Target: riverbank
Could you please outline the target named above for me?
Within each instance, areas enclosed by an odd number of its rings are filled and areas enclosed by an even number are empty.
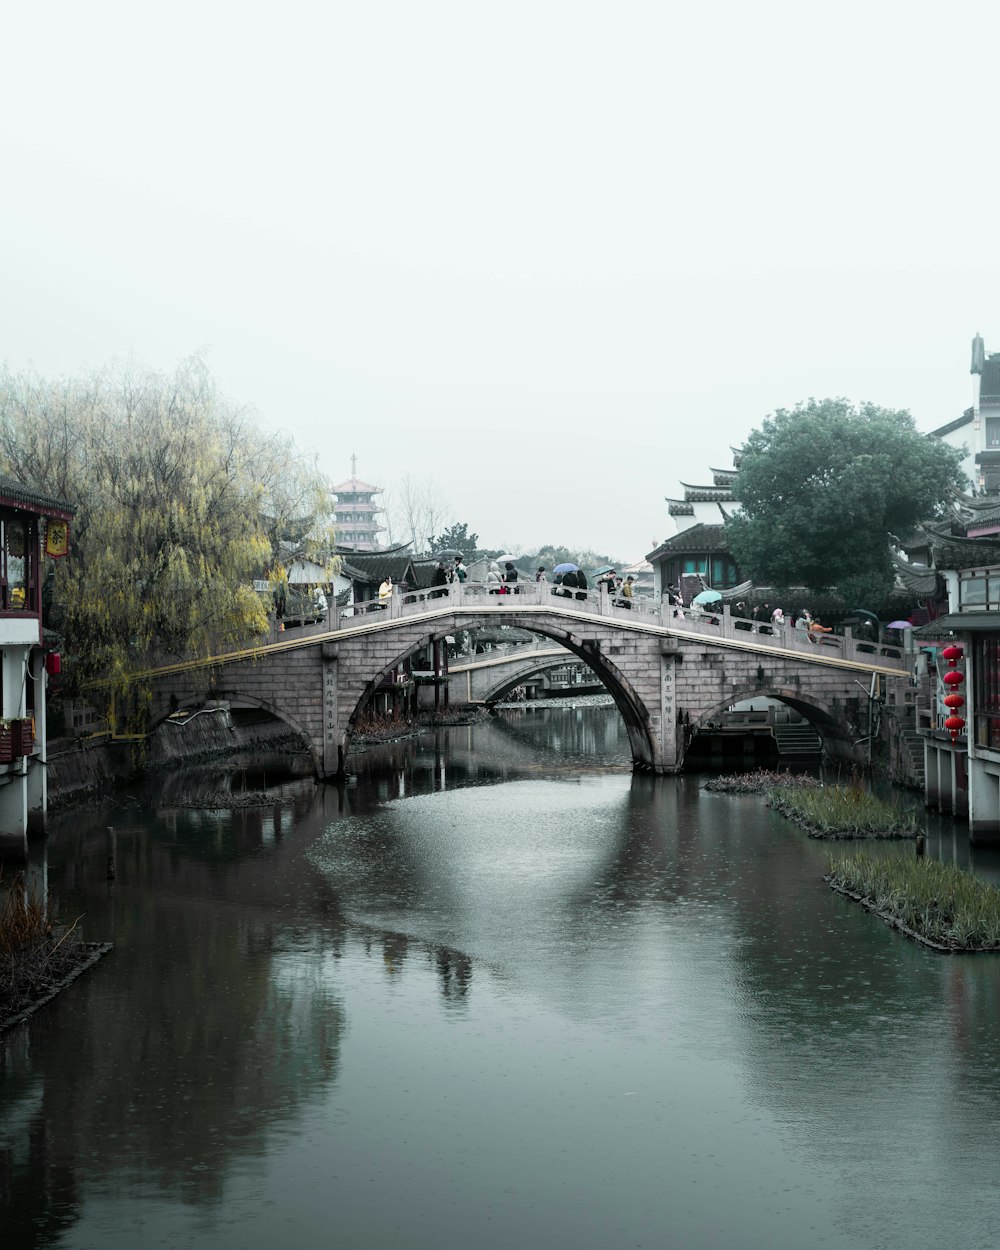
[[[50,812],[102,799],[147,775],[155,775],[174,769],[253,751],[302,756],[306,749],[303,739],[281,720],[234,717],[228,708],[220,707],[181,721],[166,721],[147,743],[117,742],[105,737],[53,740],[48,762],[48,796]],[[448,712],[424,711],[408,719],[371,724],[352,738],[348,755],[355,755],[371,747],[397,741],[437,728],[473,724],[489,716],[484,708]],[[244,796],[229,806],[257,806],[266,803],[265,796]],[[141,758],[138,748],[146,750]]]

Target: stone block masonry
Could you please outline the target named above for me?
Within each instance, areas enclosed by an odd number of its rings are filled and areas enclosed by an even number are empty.
[[[715,638],[659,625],[574,611],[554,599],[551,604],[527,604],[501,610],[446,606],[419,614],[374,621],[297,641],[272,644],[252,656],[222,657],[213,667],[175,668],[153,677],[153,722],[158,723],[178,706],[190,710],[213,700],[262,709],[289,724],[308,743],[319,778],[341,776],[355,724],[381,682],[407,655],[458,630],[514,625],[556,641],[590,665],[612,695],[626,723],[635,767],[668,773],[681,769],[687,745],[696,729],[736,702],[763,696],[784,700],[814,723],[831,755],[853,760],[862,733],[857,683],[867,686],[872,670],[894,680],[906,680],[906,671],[841,658],[783,650],[749,632],[737,638]]]

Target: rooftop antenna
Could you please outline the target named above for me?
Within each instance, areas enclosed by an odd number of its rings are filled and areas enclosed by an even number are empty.
[[[351,459],[352,467],[352,479],[356,479],[356,454],[352,453]]]

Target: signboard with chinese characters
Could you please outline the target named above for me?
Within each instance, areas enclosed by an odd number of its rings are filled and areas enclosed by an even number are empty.
[[[53,518],[49,518],[46,525],[45,554],[56,559],[67,555],[69,548],[69,528],[67,522]]]

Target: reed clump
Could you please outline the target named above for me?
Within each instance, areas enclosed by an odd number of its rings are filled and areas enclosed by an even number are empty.
[[[5,883],[0,876],[0,1027],[38,1000],[48,996],[66,974],[79,965],[84,952],[75,936],[77,921],[67,927],[59,925],[49,910],[46,899],[27,889],[22,876],[17,875]]]
[[[767,794],[768,805],[805,827],[811,836],[826,838],[912,838],[922,831],[915,808],[902,806],[873,794],[860,785],[835,785],[812,788],[790,787],[784,784],[773,787]]]
[[[734,794],[767,794],[779,787],[787,789],[814,789],[822,787],[822,782],[816,777],[806,774],[793,774],[790,770],[778,771],[759,769],[750,772],[724,775],[708,781],[703,788],[707,791]]]
[[[0,958],[7,959],[44,941],[52,931],[44,902],[36,894],[26,891],[21,876],[15,876],[0,893]]]
[[[1000,951],[1000,889],[963,869],[931,859],[859,851],[850,855],[829,855],[826,880],[835,888],[859,897],[866,907],[919,940],[947,951]]]

